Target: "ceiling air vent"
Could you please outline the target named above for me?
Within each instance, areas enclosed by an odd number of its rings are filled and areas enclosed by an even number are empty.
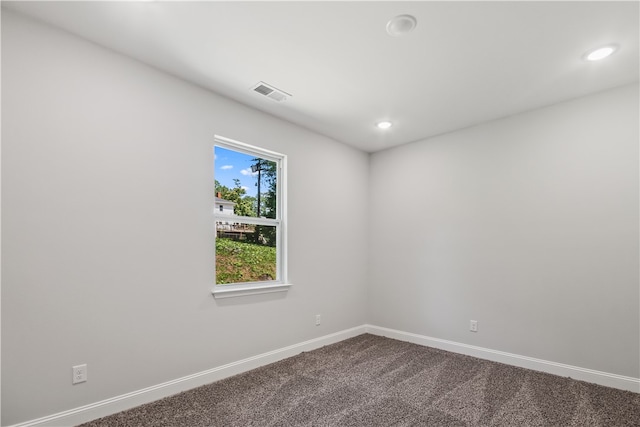
[[[259,82],[256,86],[252,87],[254,91],[275,101],[280,102],[285,100],[292,95],[278,89],[263,82]]]

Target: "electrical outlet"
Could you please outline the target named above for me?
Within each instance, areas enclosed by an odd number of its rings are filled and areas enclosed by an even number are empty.
[[[321,315],[317,314],[319,315],[316,315],[315,322],[316,326],[320,325],[321,323]]]
[[[477,332],[478,330],[478,322],[475,320],[470,320],[470,328],[469,328],[471,332]]]
[[[82,364],[84,365],[80,365],[74,366],[72,368],[72,384],[76,384],[86,382],[87,380],[87,364]]]

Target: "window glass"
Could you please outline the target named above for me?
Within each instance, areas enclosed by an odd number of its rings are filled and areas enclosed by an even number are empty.
[[[214,210],[215,232],[215,258],[216,286],[270,284],[284,283],[285,279],[284,274],[283,201],[281,186],[283,155],[217,137],[214,152],[215,203],[220,207]]]

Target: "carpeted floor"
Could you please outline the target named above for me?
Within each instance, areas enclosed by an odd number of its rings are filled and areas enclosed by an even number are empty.
[[[151,426],[189,427],[206,426],[436,426],[640,426],[640,394],[605,387],[483,360],[369,334],[365,334],[217,382],[82,425],[82,427]]]

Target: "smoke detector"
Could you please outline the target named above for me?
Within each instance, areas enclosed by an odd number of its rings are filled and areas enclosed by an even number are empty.
[[[405,14],[406,15],[399,15],[395,17],[388,21],[386,28],[387,32],[390,36],[397,37],[406,35],[414,30],[417,25],[417,21],[414,16]]]
[[[254,91],[274,101],[279,102],[285,101],[287,98],[293,96],[285,92],[270,85],[262,81],[253,87]]]

